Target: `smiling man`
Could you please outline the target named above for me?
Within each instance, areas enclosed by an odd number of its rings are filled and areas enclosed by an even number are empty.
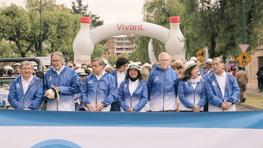
[[[38,110],[40,107],[42,102],[43,94],[43,87],[42,83],[40,79],[32,75],[33,73],[34,66],[31,62],[27,61],[25,61],[21,63],[20,71],[21,69],[21,75],[16,78],[11,84],[9,91],[8,100],[10,104],[11,104],[13,108],[21,110]]]

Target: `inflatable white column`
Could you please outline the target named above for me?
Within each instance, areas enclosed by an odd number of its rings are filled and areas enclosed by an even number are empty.
[[[168,53],[170,54],[173,59],[176,59],[181,60],[179,59],[185,60],[184,42],[184,37],[180,29],[180,16],[173,16],[171,17],[170,18],[170,30],[168,39],[165,44],[165,48]]]
[[[88,17],[81,17],[80,20],[80,29],[77,35],[74,40],[73,44],[74,58],[74,63],[77,64],[81,64],[85,63],[89,64],[90,62],[90,58],[94,48],[94,44],[92,42],[90,35],[90,27],[91,19]]]
[[[156,63],[157,63],[157,60],[154,53],[154,48],[152,43],[152,39],[151,38],[148,44],[148,53],[151,64]]]

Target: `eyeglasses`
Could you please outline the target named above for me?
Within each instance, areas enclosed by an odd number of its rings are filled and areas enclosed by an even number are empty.
[[[83,77],[82,78],[87,76],[85,75],[79,75],[79,77]]]

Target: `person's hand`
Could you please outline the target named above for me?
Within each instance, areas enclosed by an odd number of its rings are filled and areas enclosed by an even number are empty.
[[[104,107],[105,106],[101,103],[99,103],[98,105],[97,103],[96,110],[98,112],[100,112]]]
[[[193,110],[193,112],[200,112],[201,110],[198,106],[194,105]]]
[[[178,100],[176,103],[176,110],[174,111],[179,112],[180,112],[180,104]]]
[[[48,89],[45,93],[45,96],[50,99],[55,99],[55,93],[52,89]]]
[[[91,104],[87,104],[85,109],[91,112],[94,112],[94,109]]]
[[[129,107],[127,111],[128,112],[133,112],[133,108]]]
[[[230,102],[226,102],[227,109],[230,109],[232,107],[232,103]]]
[[[227,110],[229,106],[228,106],[226,102],[224,102],[223,104],[222,102],[221,109],[223,110]]]

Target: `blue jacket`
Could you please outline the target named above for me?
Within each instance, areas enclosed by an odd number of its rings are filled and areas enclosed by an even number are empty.
[[[150,106],[152,111],[160,111],[171,110],[175,110],[176,106],[176,97],[177,87],[176,83],[177,75],[175,71],[170,67],[169,66],[166,70],[160,69],[159,64],[158,66],[152,69],[147,82],[149,96]]]
[[[234,104],[237,103],[239,98],[240,92],[239,86],[236,79],[233,75],[226,73],[226,80],[224,96],[222,96],[222,94],[214,72],[211,72],[206,78],[205,80],[206,86],[207,95],[209,103],[219,108],[224,101],[230,102]]]
[[[47,71],[44,76],[44,91],[45,91],[49,89],[53,86],[61,88],[60,89],[60,96],[59,100],[55,99],[49,99],[47,105],[47,110],[56,110],[71,111],[75,111],[74,95],[78,93],[80,93],[80,82],[81,82],[79,77],[75,71],[66,66],[65,66],[59,75],[58,75],[56,71],[52,68]]]
[[[136,89],[131,96],[129,89],[129,80],[127,79],[125,79],[121,84],[118,90],[118,99],[123,110],[126,111],[127,111],[129,107],[133,108],[133,111],[139,111],[145,106],[148,101],[148,91],[146,82],[140,79],[138,85]]]
[[[113,101],[113,97],[112,94],[116,89],[116,83],[115,79],[111,74],[106,72],[98,81],[96,77],[94,74],[89,75],[86,79],[83,84],[83,87],[82,100],[85,105],[90,104],[95,107],[98,103],[103,103],[105,107],[108,107],[103,111],[109,111],[110,107],[110,105]]]
[[[14,79],[10,86],[9,90],[8,99],[9,103],[16,109],[22,110],[26,108],[28,108],[32,110],[38,110],[40,107],[43,100],[43,87],[42,82],[39,78],[35,77],[33,77],[25,94],[24,93],[21,76],[19,76],[15,79]]]
[[[195,88],[193,87],[191,82],[189,81],[180,80],[178,86],[178,96],[180,100],[180,101],[185,107],[189,109],[193,109],[194,105],[196,105],[200,107],[201,108],[205,105],[206,101],[206,97],[205,86],[204,81],[201,79],[197,84]]]
[[[202,68],[200,71],[200,73],[203,79],[206,79],[204,78],[213,72],[213,70],[206,71],[206,70]]]

